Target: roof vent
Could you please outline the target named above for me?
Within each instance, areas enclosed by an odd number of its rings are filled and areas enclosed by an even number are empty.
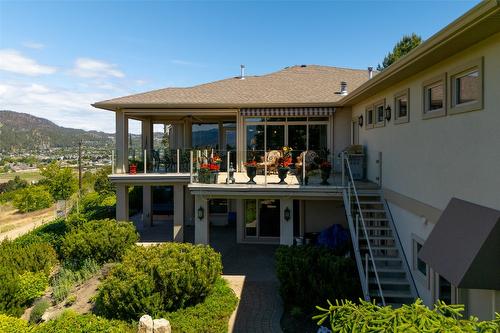
[[[344,96],[348,94],[347,89],[347,82],[343,81],[341,81],[340,86],[340,95],[343,95]]]
[[[368,67],[368,75],[369,79],[372,79],[373,75],[373,67],[369,66],[371,67]]]
[[[240,78],[241,80],[245,79],[245,65],[241,64],[243,65],[240,65]]]

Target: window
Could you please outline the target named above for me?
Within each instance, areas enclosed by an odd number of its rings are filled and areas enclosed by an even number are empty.
[[[455,69],[450,72],[450,90],[449,94],[450,101],[449,105],[450,109],[450,114],[479,110],[483,108],[482,88],[483,84],[482,78],[483,64],[482,58],[463,65]]]
[[[451,304],[454,303],[453,296],[453,288],[449,281],[446,280],[446,279],[439,275],[437,283],[437,298],[442,301],[443,301],[447,304]]]
[[[406,89],[395,94],[394,99],[395,110],[394,111],[394,124],[400,124],[409,122],[409,89]]]
[[[423,87],[423,119],[427,119],[437,117],[446,116],[446,103],[445,105],[446,97],[446,75],[444,74],[437,77],[431,79],[424,82]]]
[[[381,127],[385,126],[385,99],[384,99],[375,103],[374,106],[376,119],[376,123],[375,126],[377,127]]]
[[[365,112],[365,116],[366,128],[369,129],[373,128],[374,126],[374,115],[373,106],[370,106],[366,108]]]
[[[427,264],[419,258],[418,259],[418,254],[422,248],[424,241],[416,235],[412,235],[413,249],[412,253],[413,255],[413,263],[412,268],[415,274],[414,275],[419,278],[423,282],[424,282],[427,288],[429,287],[429,268]]]

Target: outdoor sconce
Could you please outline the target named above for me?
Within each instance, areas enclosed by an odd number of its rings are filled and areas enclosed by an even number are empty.
[[[291,212],[289,208],[290,207],[286,207],[284,211],[284,219],[287,221],[289,221],[291,217]]]
[[[358,124],[361,128],[363,125],[363,115],[360,115],[358,118]]]
[[[197,211],[199,221],[200,219],[201,221],[204,217],[204,211],[203,207],[200,206]]]
[[[391,107],[388,105],[385,109],[385,117],[387,121],[390,121],[391,117]]]

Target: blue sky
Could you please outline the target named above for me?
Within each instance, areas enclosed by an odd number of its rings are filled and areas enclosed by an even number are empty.
[[[294,64],[316,64],[355,68],[364,68],[377,65],[403,34],[416,33],[426,39],[474,6],[479,1],[309,1],[305,2],[293,1],[231,1],[220,2],[204,1],[0,1],[0,108],[29,113],[49,119],[63,126],[114,132],[113,113],[92,108],[89,104],[96,101],[169,86],[188,86],[238,75],[240,64],[245,64],[249,75],[266,74]],[[135,124],[131,129],[136,133],[139,129]]]

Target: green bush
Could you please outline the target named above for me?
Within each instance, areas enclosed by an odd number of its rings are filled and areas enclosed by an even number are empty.
[[[92,333],[99,333],[103,332],[110,333],[137,333],[137,326],[133,324],[129,324],[118,320],[110,320],[90,314],[80,315],[75,312],[70,310],[65,310],[62,315],[55,319],[41,324],[36,328],[36,333]]]
[[[21,179],[17,174],[14,178],[5,183],[1,183],[0,186],[0,194],[13,191],[24,188],[28,186],[28,182],[24,179]]]
[[[223,278],[218,278],[213,288],[209,293],[203,302],[191,307],[184,308],[173,312],[160,313],[158,316],[166,319],[170,321],[172,328],[172,332],[190,332],[194,333],[201,332],[212,333],[227,332],[229,318],[237,305],[238,300],[233,291],[227,284]]]
[[[39,297],[43,295],[48,285],[48,276],[43,272],[39,272],[35,273],[31,272],[26,272],[19,275],[18,289],[16,295],[17,298],[24,304],[30,304],[34,300]]]
[[[80,263],[87,259],[92,259],[101,264],[107,262],[120,260],[126,251],[138,241],[138,235],[132,223],[128,222],[118,222],[106,219],[88,222],[77,229],[73,229],[66,234],[61,245],[61,250],[62,256],[65,260]]]
[[[50,207],[53,202],[53,200],[50,194],[44,187],[40,186],[29,186],[17,192],[18,193],[14,196],[13,203],[14,207],[18,209],[22,213],[30,212]]]
[[[24,245],[46,243],[50,244],[54,249],[60,257],[60,248],[63,237],[66,233],[67,229],[64,219],[56,219],[55,221],[45,224],[24,235],[19,237],[14,240],[14,243]]]
[[[13,315],[21,315],[24,306],[29,305],[31,301],[42,293],[47,284],[47,278],[53,266],[57,263],[56,254],[52,247],[46,243],[22,245],[9,241],[5,241],[0,244],[0,282],[0,313],[5,313]]]
[[[72,194],[76,192],[78,188],[77,180],[74,174],[72,169],[68,167],[62,167],[56,162],[52,162],[46,166],[41,169],[41,175],[45,178],[40,182],[45,185],[46,185],[49,192],[54,200],[68,200]]]
[[[34,332],[34,327],[29,325],[27,321],[22,319],[6,315],[0,314],[0,332],[5,333],[25,333]]]
[[[79,265],[82,267],[76,267],[68,263],[64,264],[57,274],[52,277],[51,284],[53,291],[53,297],[55,301],[59,303],[65,299],[76,285],[80,284],[90,278],[100,270],[100,266],[92,259],[86,259]]]
[[[67,230],[72,230],[77,229],[82,226],[88,221],[83,214],[74,212],[70,214],[66,218],[65,222]]]
[[[222,270],[220,254],[208,246],[173,243],[167,243],[158,246],[144,247],[137,247],[127,253],[122,262],[115,267],[105,281],[101,285],[96,298],[96,309],[98,313],[110,318],[129,320],[135,320],[145,313],[155,316],[160,313],[171,311],[195,305],[203,301],[214,285]]]
[[[311,313],[314,309],[315,305],[325,299],[335,299],[339,298],[358,299],[362,294],[354,261],[350,258],[336,256],[333,251],[325,247],[307,246],[280,246],[276,252],[276,268],[277,276],[280,282],[280,294],[287,309],[298,308],[306,314]]]
[[[404,305],[400,308],[394,309],[390,306],[381,307],[373,303],[360,300],[360,305],[349,301],[336,301],[334,305],[328,301],[328,308],[316,307],[322,313],[312,318],[321,325],[328,321],[333,332],[364,332],[369,328],[369,332],[406,332],[410,333],[427,332],[441,332],[470,333],[474,332],[491,333],[499,332],[500,326],[500,315],[496,313],[496,320],[479,322],[477,318],[462,319],[463,305],[447,305],[439,301],[432,310],[423,304],[422,300],[418,299],[414,304]]]
[[[31,323],[37,323],[41,321],[42,317],[45,312],[50,306],[50,302],[46,299],[40,299],[35,302],[30,314],[29,321]]]
[[[81,207],[80,211],[87,220],[93,220],[111,218],[115,218],[116,202],[116,198],[115,194],[111,193],[106,193],[100,194],[96,192],[91,192],[84,196],[81,201]]]
[[[94,189],[97,193],[101,194],[106,193],[114,193],[115,191],[115,185],[109,180],[108,175],[112,174],[112,170],[111,166],[107,166],[100,169],[96,172],[95,176]]]

